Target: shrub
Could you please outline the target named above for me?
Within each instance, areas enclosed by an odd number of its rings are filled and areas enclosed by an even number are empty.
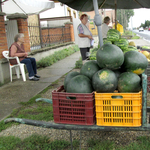
[[[51,55],[44,58],[43,58],[37,62],[37,68],[43,68],[49,66],[50,66],[58,61],[63,59],[68,56],[78,51],[79,51],[79,49],[77,45],[73,45],[75,46],[72,46],[68,48],[66,48],[60,51],[58,51]]]

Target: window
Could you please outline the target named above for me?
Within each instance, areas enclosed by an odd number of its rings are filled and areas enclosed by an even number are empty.
[[[69,7],[67,8],[69,16],[71,16],[71,9]]]

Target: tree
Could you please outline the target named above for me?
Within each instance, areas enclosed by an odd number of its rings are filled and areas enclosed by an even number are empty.
[[[131,9],[124,9],[126,10],[122,9],[118,9],[117,12],[117,21],[126,29],[127,26],[128,28],[128,25],[130,17],[134,15],[134,11]]]
[[[149,20],[145,20],[145,21],[144,25],[142,22],[140,26],[140,27],[147,28],[145,27],[149,28],[150,24],[150,21]]]

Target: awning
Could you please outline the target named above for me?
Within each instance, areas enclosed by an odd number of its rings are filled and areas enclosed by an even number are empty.
[[[55,3],[53,1],[43,0],[1,0],[2,4],[1,3],[2,12],[6,13],[7,15],[10,14],[19,13],[23,13],[27,15],[38,14],[47,10],[55,7]]]
[[[116,8],[115,4],[117,5],[117,9],[128,9],[145,8],[150,8],[150,0],[97,0],[98,4],[98,8],[101,9],[114,9]],[[63,3],[64,4],[65,4],[74,9],[80,11],[92,11],[94,10],[93,1],[94,0],[58,0],[58,1]]]

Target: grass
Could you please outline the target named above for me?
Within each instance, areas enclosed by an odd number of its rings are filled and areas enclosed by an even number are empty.
[[[20,138],[12,136],[2,137],[0,137],[0,149],[5,150],[28,150],[42,150],[40,149],[47,150],[70,150],[71,148],[71,146],[70,141],[60,140],[51,141],[49,137],[35,134],[33,134],[33,135],[22,140]],[[87,141],[87,145],[84,149],[83,147],[82,150],[143,150],[149,150],[150,148],[150,137],[144,136],[140,136],[142,137],[138,137],[135,142],[130,141],[132,142],[130,144],[126,144],[126,146],[122,146],[115,144],[115,141],[105,140],[100,141],[99,139],[90,139]],[[80,141],[78,140],[73,140],[73,144],[74,150],[78,150],[79,149]]]
[[[128,36],[132,36],[131,39],[140,39],[140,37],[136,35],[137,34],[129,30],[125,30],[123,34],[123,35]]]
[[[107,140],[103,141],[91,139],[88,142],[87,140],[88,144],[88,150],[143,150],[141,149],[145,150],[149,150],[150,148],[150,137],[142,136],[140,137],[138,137],[136,141],[126,145],[127,146],[120,146],[116,145],[114,141],[111,141]]]
[[[132,36],[133,34],[133,36],[137,35],[133,32],[129,30],[124,30],[124,31],[123,35],[127,35]]]
[[[134,36],[130,39],[140,39],[140,37],[138,36]]]
[[[22,140],[19,138],[12,136],[4,137],[0,137],[0,149],[5,150],[22,150],[58,150],[69,149],[70,147],[70,142],[63,140],[58,140],[52,141],[46,136],[36,135],[36,134]],[[79,142],[78,140],[74,140],[73,142],[73,146],[75,147],[79,147]]]
[[[75,46],[72,46],[68,48],[66,48],[60,51],[58,51],[51,55],[41,59],[42,60],[37,61],[37,68],[41,68],[45,67],[50,66],[58,61],[63,59],[68,56],[78,51],[79,51],[79,47],[77,45],[73,45]]]

